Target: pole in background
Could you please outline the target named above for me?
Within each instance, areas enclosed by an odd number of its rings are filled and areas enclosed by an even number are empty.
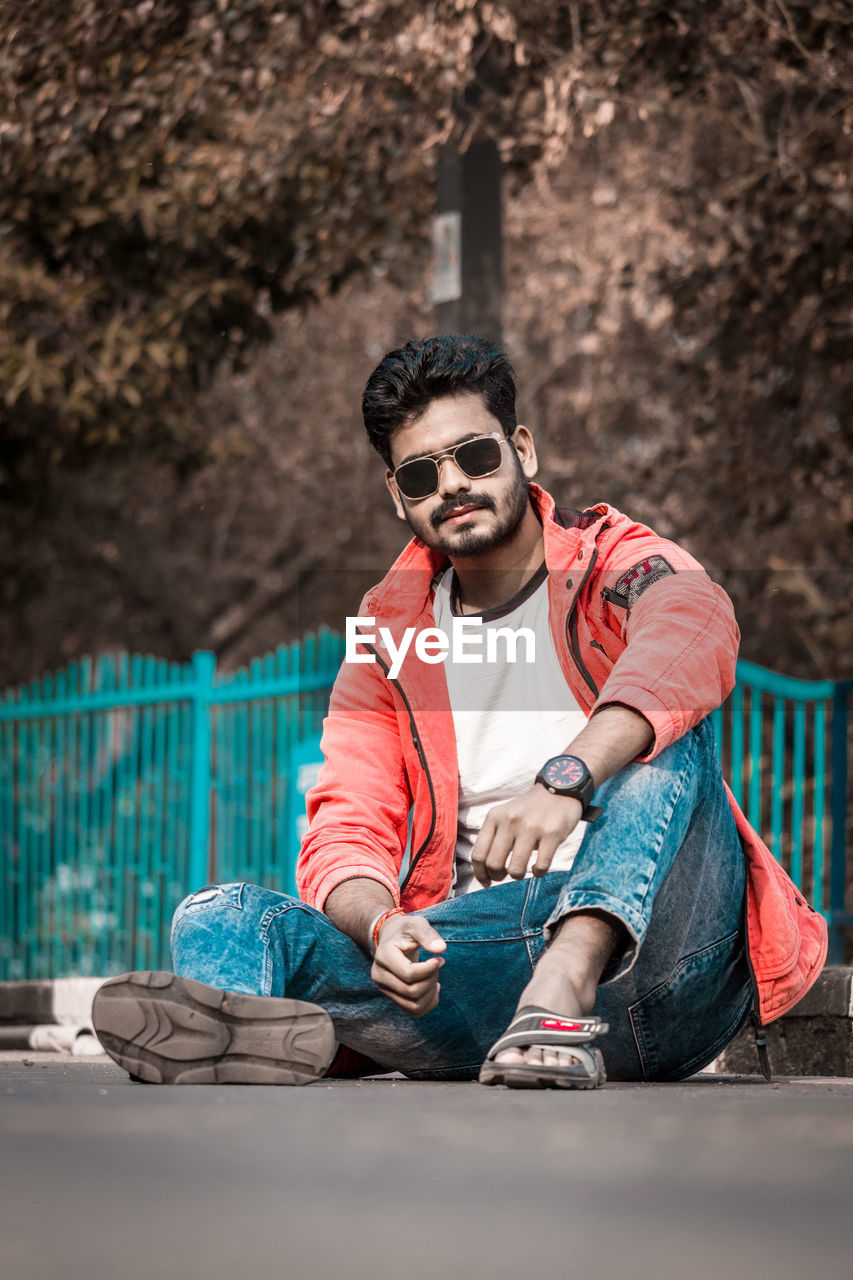
[[[437,161],[437,209],[434,224],[434,261],[433,300],[439,332],[472,332],[502,345],[503,246],[502,241],[502,159],[495,139],[486,136],[484,122],[500,100],[504,80],[498,52],[491,38],[481,34],[474,58],[474,75],[457,104],[457,135],[464,134],[474,139],[462,154],[454,139],[439,150]]]
[[[190,814],[189,869],[193,890],[207,884],[211,878],[210,853],[211,757],[210,701],[215,673],[216,663],[215,653],[204,651],[198,651],[193,654],[192,663],[196,683],[192,704],[191,809]]]
[[[502,304],[503,282],[502,245],[502,163],[497,144],[492,140],[473,142],[461,156],[453,146],[441,147],[437,168],[437,212],[434,224],[434,267],[433,298],[439,332],[476,332],[500,344],[502,340]]]

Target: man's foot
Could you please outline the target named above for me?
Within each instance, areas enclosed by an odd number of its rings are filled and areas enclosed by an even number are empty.
[[[505,1083],[519,1087],[543,1087],[564,1082],[565,1087],[594,1087],[605,1080],[601,1053],[584,1045],[607,1030],[607,1026],[588,1017],[594,1005],[599,978],[625,930],[612,916],[597,912],[572,915],[565,920],[537,964],[529,983],[522,992],[513,1023],[492,1049],[480,1077],[483,1083]],[[516,1042],[500,1047],[518,1024],[513,1036]],[[523,1015],[539,1014],[539,1023]]]
[[[322,1077],[335,1055],[336,1044],[332,1020],[321,1007],[301,1001],[228,992],[166,972],[140,971],[109,979],[96,993],[93,1005],[94,1030],[107,1053],[137,1081],[167,1084],[306,1084]]]
[[[560,1017],[545,1009],[529,1006],[519,1010],[505,1033],[491,1049],[480,1071],[479,1080],[481,1084],[494,1085],[502,1084],[512,1088],[547,1088],[591,1089],[599,1087],[606,1079],[603,1057],[590,1043],[609,1029],[598,1017],[570,1019]],[[557,1054],[566,1053],[567,1059],[559,1064],[542,1061],[555,1045]]]
[[[581,990],[567,971],[560,948],[552,947],[544,953],[519,1000],[516,1015],[528,1007],[549,1011],[554,1015],[570,1021],[588,1015],[593,1007],[596,988]],[[579,1060],[571,1048],[537,1044],[524,1049],[512,1047],[498,1053],[496,1060],[499,1065],[521,1064],[568,1067]]]

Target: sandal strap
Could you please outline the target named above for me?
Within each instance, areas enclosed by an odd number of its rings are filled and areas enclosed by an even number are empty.
[[[590,1017],[567,1018],[536,1006],[526,1006],[519,1011],[505,1032],[494,1044],[487,1055],[487,1060],[493,1060],[497,1054],[508,1048],[528,1048],[534,1045],[553,1045],[570,1046],[588,1043],[608,1031],[609,1026],[596,1016]]]

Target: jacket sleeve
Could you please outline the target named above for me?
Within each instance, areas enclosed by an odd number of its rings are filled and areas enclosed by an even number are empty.
[[[605,622],[626,643],[593,707],[593,713],[608,703],[621,703],[643,714],[655,730],[655,740],[641,760],[651,760],[722,703],[734,686],[739,633],[731,603],[723,589],[712,581],[699,563],[679,546],[656,536],[643,526],[634,525],[606,557],[607,572],[598,579],[596,591],[606,588]]]
[[[410,801],[396,714],[389,686],[378,665],[343,663],[334,686],[320,744],[325,758],[316,783],[306,796],[309,825],[297,862],[296,879],[300,897],[321,911],[330,891],[345,880],[361,877],[373,879],[386,886],[399,905],[399,875],[407,840]]]

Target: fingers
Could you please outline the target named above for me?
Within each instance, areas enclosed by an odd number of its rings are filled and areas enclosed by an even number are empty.
[[[438,979],[440,967],[445,963],[436,959],[428,962],[430,967],[428,972],[422,973],[415,977],[400,974],[382,963],[375,961],[373,966],[376,972],[374,979],[384,990],[404,996],[410,996],[417,1000],[429,989],[435,986]],[[421,971],[424,965],[418,966]]]
[[[440,989],[438,974],[445,961],[435,958],[415,966],[410,966],[410,973],[404,976],[383,964],[378,953],[371,971],[371,976],[379,990],[413,1017],[420,1017],[438,1005]],[[412,977],[411,970],[415,970],[417,976]]]
[[[422,961],[417,959],[421,947],[434,952],[444,951],[447,943],[422,915],[392,917],[381,932],[370,976],[381,991],[413,1017],[422,1017],[438,1005],[440,989],[438,975],[445,962],[439,954]]]
[[[397,938],[404,935],[408,936],[421,947],[434,953],[446,950],[446,942],[423,915],[410,915],[405,918],[405,924]]]
[[[572,797],[556,797],[537,786],[517,798],[492,807],[487,814],[472,851],[472,871],[478,883],[485,887],[508,876],[514,879],[523,879],[535,850],[537,859],[531,870],[535,876],[544,875],[549,869],[557,849],[577,825],[582,811],[581,803]]]
[[[544,836],[539,843],[535,861],[531,869],[532,875],[537,878],[546,874],[549,869],[560,842],[557,836]]]
[[[475,877],[481,885],[486,886],[496,880],[501,880],[507,875],[506,864],[518,836],[506,814],[502,810],[502,806],[495,806],[487,815],[472,849],[472,869]]]
[[[394,944],[387,947],[378,949],[373,963],[380,971],[386,971],[403,984],[412,985],[430,979],[434,979],[445,962],[442,957],[434,957],[418,962],[413,961]]]
[[[477,867],[473,862],[475,876],[483,886],[488,886],[491,882],[503,880],[507,873],[506,863],[509,856],[514,847],[514,838],[511,832],[503,831],[497,834],[491,844],[488,855],[479,866],[479,875]]]
[[[507,874],[513,879],[519,880],[525,877],[530,860],[536,849],[535,836],[529,832],[522,832],[515,840],[512,847],[511,855],[505,869]]]
[[[382,992],[394,1000],[408,1001],[415,1005],[421,1005],[441,985],[438,981],[438,970],[416,982],[406,982],[388,969],[378,966],[374,981]]]
[[[476,880],[484,887],[490,883],[491,878],[486,869],[486,859],[490,851],[493,840],[497,830],[497,821],[494,808],[487,813],[473,846],[471,858],[472,870]]]
[[[549,870],[560,841],[556,836],[539,836],[537,846],[535,834],[524,832],[510,843],[508,861],[502,846],[493,844],[491,853],[485,864],[485,871],[489,878],[484,884],[503,879],[506,875],[515,880],[520,880],[525,877],[532,858],[536,854],[536,860],[530,868],[532,874],[539,878]]]
[[[507,814],[500,814],[491,824],[485,841],[477,840],[472,851],[472,867],[475,877],[481,885],[487,886],[493,882],[502,880],[508,875],[514,879],[524,879],[528,864],[537,846],[538,833],[536,828],[521,822]],[[491,810],[484,823],[482,833],[495,810]]]
[[[437,1007],[440,997],[440,984],[436,984],[431,990],[418,999],[413,999],[408,996],[396,994],[383,988],[377,984],[379,990],[402,1009],[410,1016],[416,1019],[423,1017]]]

